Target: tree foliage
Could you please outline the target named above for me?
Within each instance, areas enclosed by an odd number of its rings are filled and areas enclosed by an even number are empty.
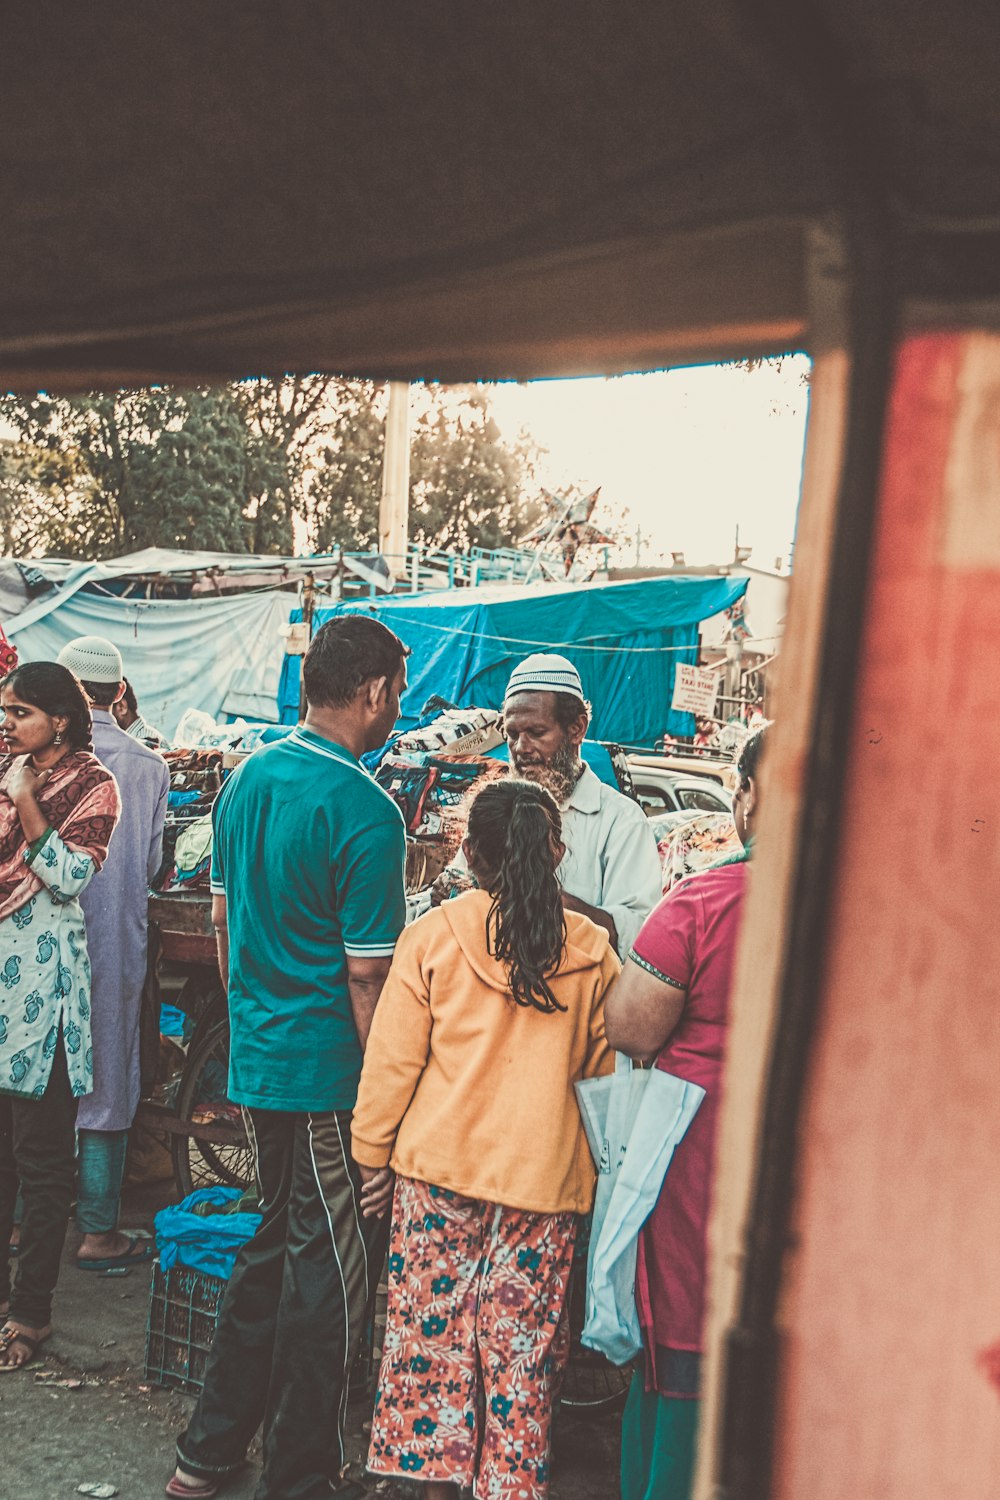
[[[21,437],[22,454],[35,454],[33,485],[44,515],[47,549],[72,557],[107,556],[152,545],[246,549],[239,505],[242,448],[239,421],[231,403],[213,392],[155,389],[64,398],[42,394],[30,399],[6,398],[0,415]]]
[[[377,545],[386,399],[384,387],[313,374],[276,381],[255,379],[213,388],[180,389],[167,387],[80,396],[7,397],[0,401],[0,423],[17,438],[0,444],[0,534],[7,552],[102,558],[153,546],[259,553],[291,552],[305,540],[312,550],[366,550]],[[411,460],[411,539],[433,548],[507,545],[533,520],[533,446],[522,434],[508,444],[491,419],[488,396],[481,388],[426,387],[415,391]]]
[[[474,386],[451,389],[429,384],[411,392],[410,505],[410,540],[427,549],[465,550],[476,545],[489,548],[513,545],[517,537],[532,525],[540,512],[535,472],[539,449],[524,433],[506,442],[493,420],[487,391]],[[384,447],[385,393],[376,386],[356,386],[341,399],[310,481],[308,507],[313,543],[320,552],[334,546],[369,548],[377,545],[379,503]]]
[[[541,509],[533,473],[539,450],[523,433],[511,443],[502,443],[484,390],[469,386],[457,401],[448,397],[441,387],[431,387],[426,406],[415,422],[411,452],[411,539],[429,547],[464,550],[474,545],[490,548],[510,546],[537,521]]]
[[[385,439],[384,431],[387,402],[384,389],[370,382],[344,382],[339,391],[312,456],[305,483],[303,510],[310,546],[318,553],[329,552],[339,546],[346,550],[370,550],[378,547],[379,510]]]

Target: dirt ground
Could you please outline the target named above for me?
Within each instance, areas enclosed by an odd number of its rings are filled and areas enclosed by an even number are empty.
[[[149,1266],[134,1267],[125,1278],[80,1273],[72,1263],[77,1239],[71,1230],[55,1305],[55,1333],[32,1370],[0,1377],[0,1424],[11,1487],[2,1491],[26,1500],[68,1500],[82,1483],[110,1483],[124,1500],[161,1496],[172,1465],[174,1435],[185,1425],[191,1398],[144,1383],[143,1366],[150,1274]],[[620,1414],[561,1411],[557,1422],[551,1500],[616,1500]],[[132,1191],[126,1195],[124,1222],[132,1227],[151,1227],[153,1213],[170,1195],[169,1183],[158,1190]],[[362,1429],[369,1416],[367,1402],[352,1403],[349,1432],[352,1455],[360,1465],[366,1445]],[[224,1493],[233,1500],[251,1500],[258,1475],[254,1462]],[[369,1481],[380,1500],[399,1500],[420,1495],[414,1485]],[[78,1380],[83,1384],[68,1386],[58,1382]]]

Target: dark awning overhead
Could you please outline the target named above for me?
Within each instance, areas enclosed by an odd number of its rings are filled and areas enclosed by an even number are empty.
[[[0,278],[0,371],[7,382],[85,383],[312,369],[453,379],[618,369],[798,345],[807,338],[803,226],[843,204],[845,183],[888,205],[908,291],[949,305],[1000,293],[1000,7],[991,0],[838,0],[825,5],[654,0],[630,4],[446,3],[394,4],[189,0],[153,7],[114,3],[21,7],[6,17],[0,114],[3,274]]]

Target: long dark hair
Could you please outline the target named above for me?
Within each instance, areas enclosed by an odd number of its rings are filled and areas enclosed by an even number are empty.
[[[741,785],[747,786],[751,780],[758,777],[760,765],[767,741],[767,731],[770,726],[766,725],[753,733],[745,742],[737,760],[737,772]]]
[[[40,709],[51,717],[67,717],[68,723],[65,738],[74,750],[92,751],[92,720],[89,701],[77,677],[60,663],[46,661],[21,664],[0,683],[0,688],[9,687],[25,702]]]
[[[478,873],[494,898],[487,919],[487,951],[507,965],[512,998],[519,1005],[550,1013],[567,1009],[557,1001],[546,979],[559,967],[565,944],[566,928],[553,846],[561,840],[561,818],[555,801],[544,788],[531,783],[510,779],[487,786],[474,800],[469,815],[468,836]]]

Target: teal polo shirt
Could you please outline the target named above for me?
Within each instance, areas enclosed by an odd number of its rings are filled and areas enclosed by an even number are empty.
[[[405,826],[399,809],[347,749],[301,727],[282,740],[257,750],[226,783],[215,803],[212,892],[226,895],[229,933],[230,1098],[243,1105],[286,1111],[324,1111],[354,1108],[362,1061],[347,983],[347,956],[390,956],[405,922]]]

